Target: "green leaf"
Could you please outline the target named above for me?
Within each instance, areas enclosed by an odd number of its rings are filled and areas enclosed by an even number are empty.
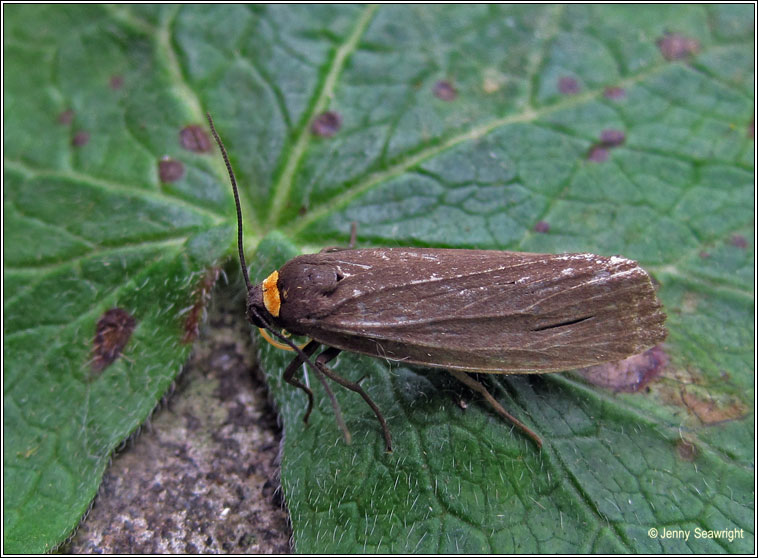
[[[751,553],[753,547],[754,277],[753,11],[746,5],[643,6],[553,5],[437,6],[124,6],[9,5],[5,8],[4,281],[4,550],[26,554],[54,549],[68,537],[88,508],[113,450],[143,423],[185,362],[218,267],[234,252],[234,209],[222,160],[186,127],[204,125],[204,111],[211,111],[239,176],[251,272],[259,280],[294,254],[347,243],[351,221],[357,221],[359,244],[486,248],[549,252],[580,251],[635,258],[656,277],[669,331],[656,376],[615,391],[577,373],[483,378],[496,398],[543,437],[542,452],[443,372],[342,353],[332,364],[336,373],[361,384],[384,412],[393,436],[394,453],[386,454],[378,422],[358,395],[335,388],[353,442],[345,445],[322,386],[311,380],[318,406],[305,426],[305,394],[283,383],[282,373],[292,355],[262,344],[259,355],[284,423],[282,484],[294,531],[294,550],[311,553],[396,552],[594,553],[631,552]],[[97,370],[97,323],[113,307],[135,319],[120,356]],[[332,136],[314,133],[311,123],[326,110],[338,114],[339,127]],[[610,130],[624,139],[619,145],[602,144],[602,133]],[[689,538],[662,538],[665,529],[690,533]]]

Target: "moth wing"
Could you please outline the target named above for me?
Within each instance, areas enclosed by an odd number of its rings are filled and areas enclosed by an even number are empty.
[[[390,248],[331,252],[297,258],[286,265],[295,264],[302,276],[292,284],[303,283],[302,270],[310,269],[313,276],[334,275],[329,291],[302,289],[302,307],[310,310],[298,312],[297,323],[284,324],[329,346],[400,361],[456,369],[506,373],[546,372],[588,366],[622,359],[641,352],[665,339],[664,316],[648,274],[632,260],[588,254],[554,255],[470,250]]]

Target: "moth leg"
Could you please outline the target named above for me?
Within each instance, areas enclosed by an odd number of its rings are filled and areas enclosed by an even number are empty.
[[[371,408],[375,414],[382,428],[387,452],[392,452],[391,436],[385,420],[381,412],[378,407],[358,383],[351,382],[334,373],[326,364],[337,356],[341,351],[335,348],[328,348],[318,356],[316,360],[317,367],[329,378],[346,388],[359,394]]]
[[[481,383],[474,379],[465,372],[453,370],[448,370],[448,372],[461,382],[471,389],[481,394],[500,416],[511,422],[533,440],[541,450],[542,442],[538,435],[516,418],[506,411]]]
[[[311,390],[297,379],[293,377],[295,373],[304,362],[304,359],[299,353],[288,366],[284,373],[283,377],[284,381],[304,391],[308,397],[308,407],[303,420],[306,424],[313,409],[314,399],[313,394]],[[309,357],[317,350],[320,344],[315,341],[311,341],[301,350],[305,355]]]
[[[344,440],[347,445],[351,445],[351,434],[344,421],[339,403],[319,367],[317,366],[315,370],[317,378],[323,386],[330,400],[338,426],[343,433]]]

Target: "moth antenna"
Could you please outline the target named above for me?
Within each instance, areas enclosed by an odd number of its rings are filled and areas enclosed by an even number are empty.
[[[243,234],[242,213],[238,189],[236,179],[225,148],[216,130],[212,119],[210,113],[206,113],[207,119],[209,123],[212,134],[221,151],[230,179],[232,185],[236,208],[237,218],[238,240],[238,248],[239,258],[244,278],[248,291],[252,288],[244,255],[243,242]]]

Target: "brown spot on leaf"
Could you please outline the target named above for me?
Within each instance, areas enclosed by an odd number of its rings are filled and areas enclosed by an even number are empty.
[[[604,91],[604,96],[609,99],[614,100],[619,100],[626,97],[626,90],[621,87],[614,86],[612,87],[606,87]]]
[[[456,99],[458,94],[456,89],[449,81],[445,80],[437,81],[433,87],[433,92],[434,96],[444,101],[452,101]]]
[[[211,144],[210,139],[204,127],[199,125],[188,125],[181,130],[179,135],[180,139],[180,144],[183,148],[193,152],[200,153],[210,152],[211,148]]]
[[[600,145],[593,145],[590,149],[587,156],[587,160],[593,162],[599,163],[604,162],[608,159],[609,155],[609,149]]]
[[[691,462],[695,460],[698,454],[697,447],[692,443],[684,439],[680,439],[676,446],[677,455],[683,460],[686,461]]]
[[[74,118],[75,114],[74,110],[69,108],[59,114],[58,119],[58,123],[63,125],[67,125],[71,124]]]
[[[112,90],[118,90],[122,88],[124,84],[124,80],[123,76],[119,75],[112,75],[109,81],[109,85]]]
[[[615,147],[621,145],[625,142],[625,134],[622,130],[612,129],[606,129],[601,132],[600,138],[600,142],[603,146],[610,147]]]
[[[666,60],[671,61],[686,59],[695,54],[700,50],[700,43],[696,39],[688,37],[678,33],[674,33],[666,32],[664,36],[658,39],[656,43],[662,55]]]
[[[129,340],[136,325],[136,319],[122,308],[113,308],[105,312],[97,322],[90,365],[94,372],[101,372],[118,358]]]
[[[193,291],[192,296],[194,303],[189,309],[183,325],[184,334],[182,338],[182,343],[187,344],[191,343],[199,336],[199,326],[202,321],[212,289],[219,276],[220,268],[214,267],[208,270]]]
[[[754,116],[753,116],[748,124],[746,132],[747,132],[747,137],[751,139],[754,139]]]
[[[589,383],[619,392],[638,392],[647,386],[651,381],[660,376],[668,361],[668,356],[660,346],[656,346],[642,353],[617,362],[598,365],[582,369],[579,372]]]
[[[572,95],[576,94],[580,92],[580,88],[579,84],[575,78],[568,76],[564,76],[559,79],[558,84],[558,89],[560,93],[568,95]]]
[[[732,245],[738,248],[743,249],[747,248],[747,239],[742,235],[736,234],[731,237],[730,241]]]
[[[167,157],[165,157],[159,161],[159,177],[162,182],[167,183],[174,182],[182,178],[184,171],[183,163],[177,160]]]
[[[535,224],[534,228],[535,232],[541,233],[545,233],[549,232],[550,228],[550,226],[548,222],[540,220]]]
[[[90,136],[89,132],[83,131],[78,131],[74,136],[71,143],[75,147],[80,147],[85,145],[89,142]]]
[[[623,144],[626,138],[625,134],[622,130],[610,129],[606,129],[601,132],[599,142],[595,143],[590,149],[587,156],[587,159],[592,162],[603,162],[607,160],[609,156],[609,150]]]
[[[334,111],[327,111],[318,115],[313,121],[311,125],[311,132],[315,135],[321,137],[331,137],[337,133],[341,127],[342,121],[340,114]]]
[[[713,396],[707,393],[704,388],[700,388],[697,386],[689,386],[681,391],[681,399],[685,406],[704,424],[710,425],[740,418],[746,414],[746,410],[745,405],[733,397],[719,395]]]
[[[711,257],[710,253],[709,253],[706,251],[700,251],[699,253],[699,257],[702,259],[707,259]]]

